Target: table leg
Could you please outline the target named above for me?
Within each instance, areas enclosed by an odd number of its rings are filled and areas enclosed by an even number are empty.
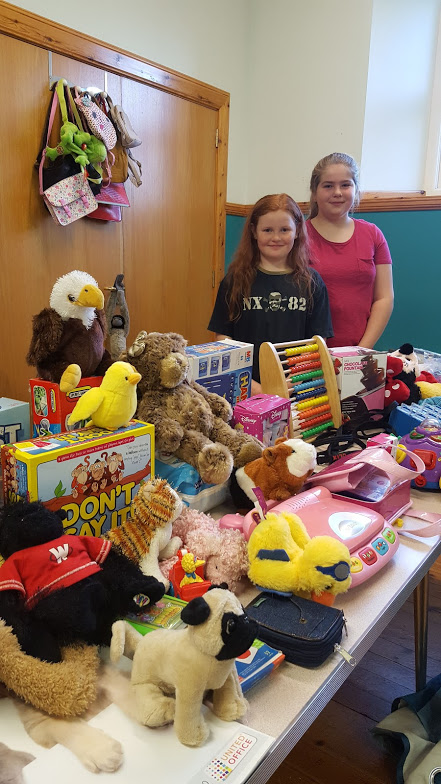
[[[427,663],[428,612],[428,599],[429,577],[428,572],[416,587],[413,594],[414,610],[414,633],[415,655],[415,669],[416,691],[423,689],[426,685]]]

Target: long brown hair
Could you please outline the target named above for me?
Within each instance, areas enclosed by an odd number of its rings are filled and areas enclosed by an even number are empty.
[[[292,280],[303,288],[309,300],[311,299],[312,279],[309,263],[309,249],[304,217],[298,205],[289,195],[284,193],[264,196],[255,204],[247,218],[239,244],[227,273],[229,318],[236,321],[241,315],[243,297],[249,297],[260,260],[260,254],[256,239],[254,235],[259,218],[269,213],[281,210],[290,214],[296,225],[296,237],[292,248],[288,255],[286,262],[288,267],[292,270]]]
[[[321,159],[315,166],[312,172],[310,182],[310,208],[309,219],[316,217],[318,213],[318,208],[316,198],[315,198],[318,186],[320,184],[323,173],[328,166],[337,164],[341,164],[345,166],[349,172],[352,179],[355,185],[355,194],[351,212],[358,206],[360,199],[359,167],[353,157],[345,153],[334,152]]]

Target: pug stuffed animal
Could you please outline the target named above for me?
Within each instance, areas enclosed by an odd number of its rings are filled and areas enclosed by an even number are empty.
[[[129,713],[142,724],[153,728],[173,722],[179,741],[187,746],[199,746],[207,739],[209,730],[200,711],[206,690],[213,690],[212,710],[220,718],[227,721],[237,720],[245,714],[247,704],[242,694],[235,666],[235,658],[247,651],[257,634],[257,624],[248,618],[239,601],[231,592],[221,587],[214,587],[205,594],[190,601],[182,611],[181,618],[188,625],[185,629],[171,630],[159,629],[143,636],[124,621],[118,621],[112,626],[111,661],[117,661],[122,654],[134,652],[131,679],[131,697]]]

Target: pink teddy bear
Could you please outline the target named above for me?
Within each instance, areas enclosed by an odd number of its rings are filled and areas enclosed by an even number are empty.
[[[184,547],[192,552],[199,558],[205,560],[205,578],[218,586],[222,581],[227,583],[230,590],[234,592],[237,587],[242,576],[246,575],[249,567],[249,562],[246,543],[242,534],[238,530],[220,529],[218,522],[208,515],[187,507],[174,522],[172,536],[178,536],[182,541]],[[177,559],[175,558],[162,563],[161,568],[169,569]]]

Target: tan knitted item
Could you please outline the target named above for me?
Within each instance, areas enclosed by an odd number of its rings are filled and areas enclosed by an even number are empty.
[[[111,530],[105,534],[104,538],[110,539],[125,555],[138,564],[150,550],[152,542],[158,531],[174,521],[180,513],[182,507],[182,503],[178,495],[164,479],[154,479],[142,484],[131,505],[131,518],[117,528]]]

